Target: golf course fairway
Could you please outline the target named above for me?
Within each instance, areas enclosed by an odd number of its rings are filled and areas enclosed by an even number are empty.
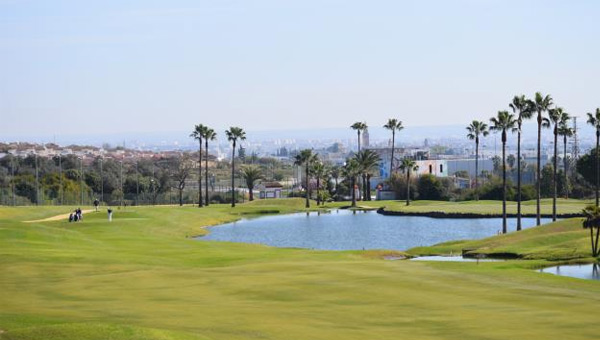
[[[206,232],[203,227],[267,213],[289,213],[303,210],[303,199],[285,199],[247,203],[232,208],[227,205],[212,205],[208,207],[150,206],[115,209],[113,222],[108,223],[105,211],[85,214],[82,222],[69,223],[65,220],[43,220],[70,212],[71,207],[0,207],[0,340],[43,339],[432,339],[597,339],[600,335],[597,313],[600,306],[600,282],[537,273],[534,269],[562,261],[589,261],[589,239],[578,218],[563,220],[554,224],[469,243],[468,247],[493,253],[496,248],[518,254],[535,254],[528,260],[476,263],[389,261],[381,259],[385,251],[318,251],[221,242],[200,242],[191,238]],[[459,207],[465,211],[489,211],[489,206],[500,207],[500,202],[461,204],[416,202],[410,209],[435,210]],[[411,254],[457,251],[466,246],[458,243],[407,251]],[[579,212],[586,203],[574,201],[568,212]],[[402,209],[403,202],[388,202],[390,209]],[[383,202],[364,202],[369,206],[381,206]],[[544,211],[550,210],[545,201]]]

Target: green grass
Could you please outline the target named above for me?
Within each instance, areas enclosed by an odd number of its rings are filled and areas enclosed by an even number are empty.
[[[541,226],[479,240],[459,240],[443,243],[429,247],[420,247],[407,250],[412,255],[446,255],[451,254],[460,255],[463,249],[470,250],[470,254],[482,254],[499,257],[515,257],[527,259],[540,259],[556,261],[579,260],[588,260],[591,255],[589,231],[582,229],[582,218],[572,218]]]
[[[381,260],[386,251],[340,252],[287,249],[222,242],[199,242],[188,237],[204,233],[202,227],[266,213],[286,213],[303,210],[303,200],[254,201],[232,209],[224,204],[207,208],[185,207],[134,207],[115,211],[114,222],[107,223],[105,213],[86,213],[83,222],[70,224],[64,221],[29,223],[20,222],[68,212],[69,208],[51,207],[29,208],[0,208],[0,339],[280,339],[520,339],[527,338],[594,339],[600,330],[596,316],[600,295],[600,283],[536,273],[529,268],[541,265],[544,260],[491,263],[433,263]],[[558,224],[482,241],[500,240],[495,249],[530,250],[537,254],[559,252],[569,244],[585,237],[576,220],[567,220]],[[421,209],[457,209],[452,203],[414,202]],[[478,210],[486,202],[459,205],[464,210]],[[383,202],[399,208],[402,202]],[[364,202],[364,205],[375,206],[381,202]]]
[[[387,210],[392,211],[420,212],[473,213],[485,215],[486,214],[498,214],[502,213],[502,201],[488,201],[484,200],[478,201],[467,201],[459,202],[439,201],[417,200],[412,202],[409,206],[405,206],[405,201],[361,201],[357,203],[359,206],[370,207],[383,207]],[[595,202],[589,201],[570,199],[557,199],[557,214],[565,214],[580,213],[585,206]],[[536,200],[522,202],[522,214],[536,214]],[[543,199],[541,202],[541,214],[552,214],[552,199]],[[507,204],[507,213],[517,213],[517,203],[509,201]],[[328,204],[325,206],[338,207],[336,206],[348,205],[348,202],[337,202]]]

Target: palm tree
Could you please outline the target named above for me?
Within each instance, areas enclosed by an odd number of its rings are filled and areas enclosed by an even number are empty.
[[[490,121],[492,125],[491,130],[497,131],[501,132],[502,136],[501,138],[502,142],[502,158],[503,180],[503,234],[507,234],[507,225],[506,202],[506,157],[505,153],[507,138],[507,131],[514,129],[517,122],[515,119],[513,114],[511,114],[507,111],[499,111],[496,117],[492,117]]]
[[[230,129],[225,131],[227,138],[232,144],[232,164],[231,181],[232,185],[231,192],[232,196],[231,197],[232,201],[230,206],[235,207],[235,181],[234,183],[235,175],[235,155],[236,145],[238,140],[245,140],[246,136],[245,132],[242,128],[236,127],[230,127]]]
[[[567,155],[567,139],[574,135],[574,129],[568,126],[568,121],[571,117],[567,117],[567,119],[560,122],[558,132],[560,136],[563,136],[563,162],[564,166],[565,186],[565,198],[568,199],[569,195],[569,182],[568,171],[569,169]]]
[[[202,200],[202,188],[201,184],[202,174],[202,140],[203,136],[202,133],[205,128],[205,126],[201,124],[197,124],[199,125],[195,125],[194,129],[190,136],[191,137],[199,142],[198,157],[199,155],[198,164],[198,207],[203,207]]]
[[[406,175],[407,194],[406,199],[406,205],[409,206],[410,204],[410,178],[411,172],[416,171],[417,171],[419,167],[416,163],[416,161],[410,158],[404,158],[401,163],[399,167]]]
[[[205,202],[204,202],[207,207],[209,204],[209,192],[208,187],[209,189],[208,172],[208,155],[209,157],[208,148],[208,144],[209,140],[212,141],[216,140],[217,133],[212,129],[204,125],[204,129],[202,129],[202,137],[205,142]]]
[[[341,167],[336,165],[332,167],[330,172],[331,178],[335,179],[334,180],[335,186],[335,193],[337,197],[338,191],[338,181],[341,175]]]
[[[585,218],[583,222],[583,228],[590,229],[590,233],[592,252],[592,256],[596,257],[600,255],[600,249],[598,246],[599,237],[600,233],[600,207],[591,205],[586,207],[583,211]],[[595,236],[594,235],[594,229],[596,229]]]
[[[312,171],[315,178],[317,187],[316,186],[317,194],[317,206],[319,206],[319,204],[324,204],[324,201],[321,200],[320,189],[321,184],[321,180],[326,180],[328,175],[329,171],[328,167],[323,163],[320,161],[315,161],[312,167]]]
[[[521,181],[522,176],[521,159],[521,142],[522,126],[523,120],[531,118],[533,113],[530,103],[523,94],[520,96],[515,96],[509,105],[512,110],[517,116],[517,231],[522,230],[521,216],[522,218],[521,207],[522,194]]]
[[[404,127],[402,126],[402,122],[396,119],[390,118],[386,124],[383,127],[387,129],[392,131],[392,144],[391,151],[390,168],[390,172],[388,177],[392,177],[391,176],[392,173],[395,169],[393,165],[394,160],[395,142],[395,132],[397,131],[401,131]]]
[[[556,221],[556,213],[557,189],[558,175],[557,171],[558,153],[558,144],[559,126],[562,121],[567,121],[569,118],[568,112],[567,114],[562,107],[558,107],[549,110],[549,119],[553,125],[554,145],[553,173],[553,204],[552,217],[553,221]]]
[[[360,151],[361,147],[360,141],[361,137],[361,132],[367,129],[368,127],[366,123],[367,122],[355,122],[355,123],[351,125],[351,127],[352,129],[357,131],[358,139],[358,151]]]
[[[355,158],[360,165],[363,178],[363,201],[371,200],[370,188],[371,190],[370,180],[373,174],[379,167],[381,159],[377,152],[370,150],[363,150],[355,155]]]
[[[309,184],[310,170],[311,166],[317,159],[317,155],[313,153],[312,149],[305,149],[300,151],[300,153],[295,156],[295,160],[294,164],[298,166],[305,165],[305,176],[306,200],[305,207],[310,209],[309,190]]]
[[[475,199],[478,200],[478,181],[479,173],[478,168],[479,146],[480,136],[486,136],[489,134],[488,129],[488,125],[481,121],[474,120],[470,125],[466,128],[468,132],[467,137],[471,140],[475,140],[476,150],[475,148],[476,153],[475,176]]]
[[[257,181],[263,179],[263,176],[260,167],[256,165],[242,165],[240,169],[240,174],[245,181],[249,191],[249,200],[252,201],[254,200],[253,195],[253,190],[255,185]]]
[[[547,112],[553,104],[553,98],[549,95],[543,96],[540,92],[536,92],[534,100],[529,102],[530,107],[537,113],[537,158],[536,181],[536,224],[541,225],[541,212],[540,208],[541,194],[541,128],[548,125],[548,120],[543,116],[544,112]]]
[[[356,207],[356,187],[357,177],[361,174],[361,169],[359,163],[354,158],[350,158],[346,163],[342,169],[342,173],[345,179],[349,179],[351,184],[350,186],[352,201],[351,207]]]
[[[587,123],[593,126],[596,130],[596,150],[595,148],[596,156],[596,173],[595,194],[595,198],[596,206],[600,206],[599,198],[600,174],[600,160],[599,156],[600,156],[599,152],[600,136],[600,108],[596,108],[595,114],[587,113],[588,117]]]

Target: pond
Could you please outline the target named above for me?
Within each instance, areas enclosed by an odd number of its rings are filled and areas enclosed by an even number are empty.
[[[252,219],[246,219],[209,228],[209,235],[197,238],[201,240],[212,240],[262,244],[271,246],[331,250],[387,249],[394,250],[404,250],[419,246],[427,246],[452,240],[469,239],[479,239],[495,235],[501,230],[502,218],[462,219],[444,219],[414,216],[384,216],[373,211],[365,212],[355,212],[347,210],[336,210],[329,213],[318,212],[269,216]],[[535,218],[523,218],[524,229],[535,225]],[[509,219],[509,231],[515,230],[516,219]],[[543,219],[543,223],[547,223],[551,219]]]
[[[575,278],[595,280],[600,280],[600,272],[599,274],[600,265],[596,263],[592,264],[578,265],[563,265],[545,268],[539,270],[539,272],[552,274],[562,276],[566,276]]]

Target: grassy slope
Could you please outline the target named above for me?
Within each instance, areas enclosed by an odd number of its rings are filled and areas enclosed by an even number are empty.
[[[302,200],[284,200],[241,205],[232,211],[227,205],[200,209],[191,207],[144,207],[115,212],[115,220],[108,224],[103,213],[85,215],[82,223],[51,222],[28,224],[17,222],[63,213],[64,209],[48,207],[40,208],[0,209],[0,323],[0,339],[240,339],[256,338],[277,339],[392,339],[405,338],[418,339],[595,338],[600,330],[595,317],[600,291],[599,283],[535,273],[517,262],[491,263],[421,263],[406,261],[383,261],[355,252],[331,252],[272,248],[254,245],[195,241],[184,237],[201,233],[201,226],[229,221],[259,211],[289,212],[303,208]]]
[[[591,256],[590,247],[589,232],[582,228],[581,218],[572,218],[541,226],[524,230],[520,232],[515,232],[479,240],[450,241],[429,247],[419,247],[411,249],[407,252],[415,255],[438,254],[460,254],[463,249],[471,250],[471,253],[476,253],[501,256],[516,256],[529,259],[564,260],[578,259],[584,260]]]

